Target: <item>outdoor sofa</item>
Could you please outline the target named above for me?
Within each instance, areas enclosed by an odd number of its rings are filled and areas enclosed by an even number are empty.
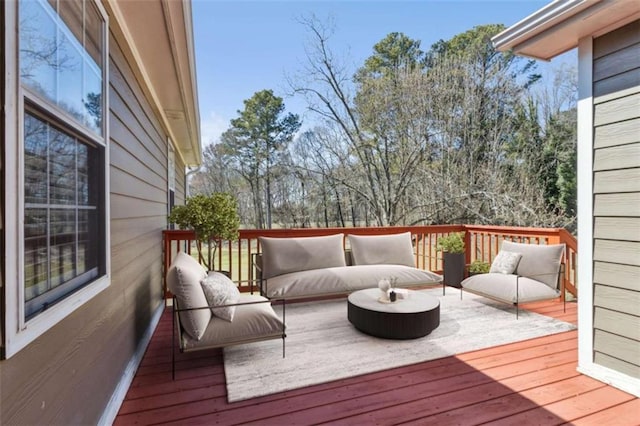
[[[261,295],[270,299],[285,300],[347,294],[360,289],[376,287],[381,279],[393,281],[397,287],[421,286],[440,283],[443,277],[430,271],[416,268],[410,231],[405,233],[370,236],[347,235],[350,250],[344,251],[344,234],[315,237],[283,238],[260,237],[261,254],[256,256],[255,263]]]

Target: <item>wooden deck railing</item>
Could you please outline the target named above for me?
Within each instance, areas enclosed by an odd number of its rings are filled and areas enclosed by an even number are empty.
[[[248,291],[254,278],[254,271],[251,259],[253,255],[260,252],[259,236],[277,237],[296,237],[332,235],[337,233],[363,235],[377,235],[393,233],[411,232],[413,241],[417,267],[438,273],[442,273],[442,255],[436,249],[438,239],[453,232],[465,232],[466,262],[469,263],[476,259],[491,262],[499,250],[502,240],[507,240],[532,244],[551,244],[566,243],[566,248],[563,261],[565,265],[564,283],[567,291],[577,297],[577,276],[576,271],[577,241],[570,233],[563,229],[555,228],[532,228],[467,225],[431,225],[433,226],[334,228],[276,229],[268,230],[240,230],[238,241],[219,241],[220,249],[216,252],[214,269],[228,271],[232,279],[238,283],[241,291]],[[178,230],[164,230],[163,234],[164,246],[164,277],[177,251],[184,251],[196,257],[195,235],[192,231]],[[348,249],[348,241],[345,237],[344,246]],[[169,294],[165,283],[165,294]]]

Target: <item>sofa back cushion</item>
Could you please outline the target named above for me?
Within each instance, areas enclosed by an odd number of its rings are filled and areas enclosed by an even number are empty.
[[[267,279],[276,276],[294,272],[332,267],[346,266],[345,257],[343,246],[344,234],[335,234],[335,235],[316,237],[283,238],[259,237],[260,244],[262,249],[262,278]]]
[[[415,267],[415,262],[410,232],[405,233],[369,236],[348,235],[354,265],[391,264],[403,265]]]
[[[179,252],[168,270],[166,279],[168,288],[176,298],[180,309],[207,307],[208,303],[201,285],[201,281],[207,276],[206,270],[191,256],[183,252]],[[211,309],[199,309],[197,310],[180,312],[180,320],[182,328],[194,339],[200,340],[208,325],[212,315]]]
[[[502,245],[502,249],[510,252],[520,253],[521,257],[517,266],[515,273],[521,276],[527,277],[544,283],[554,289],[558,289],[558,276],[563,253],[565,248],[565,244],[547,245],[526,244],[507,241],[503,241]]]

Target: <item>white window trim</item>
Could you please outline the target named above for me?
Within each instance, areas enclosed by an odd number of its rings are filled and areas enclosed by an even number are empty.
[[[46,332],[109,286],[111,278],[110,222],[109,143],[109,69],[108,64],[109,54],[109,26],[108,15],[99,0],[94,0],[95,4],[105,21],[105,37],[103,41],[103,58],[104,76],[102,84],[104,108],[103,126],[104,172],[104,221],[105,231],[104,248],[105,274],[28,321],[24,320],[24,271],[22,267],[23,262],[24,202],[23,198],[24,164],[23,142],[5,144],[5,187],[6,225],[5,238],[6,258],[5,303],[3,311],[5,316],[4,357],[9,358]],[[5,2],[5,64],[15,64],[6,68],[5,79],[5,102],[6,110],[5,141],[23,141],[24,111],[24,98],[19,77],[18,26],[18,2]]]

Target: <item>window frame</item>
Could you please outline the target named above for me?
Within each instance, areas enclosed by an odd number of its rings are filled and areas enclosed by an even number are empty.
[[[2,311],[4,318],[4,339],[0,358],[9,358],[74,312],[109,286],[111,279],[110,232],[109,139],[109,71],[108,67],[109,51],[109,22],[108,15],[100,0],[84,0],[94,5],[103,21],[102,60],[102,71],[103,131],[98,134],[61,109],[23,85],[20,78],[19,23],[19,2],[4,2],[5,14],[5,62],[7,69],[5,75],[5,99],[6,111],[5,140],[17,142],[12,144],[5,144],[6,177],[5,196],[6,215],[5,252],[6,261],[5,278],[5,304]],[[103,167],[102,208],[100,212],[104,231],[104,241],[99,246],[100,261],[104,263],[104,272],[91,282],[71,293],[45,310],[28,319],[26,318],[24,268],[24,224],[25,202],[24,192],[25,182],[24,126],[26,112],[43,118],[52,125],[75,137],[95,145],[102,151]]]

